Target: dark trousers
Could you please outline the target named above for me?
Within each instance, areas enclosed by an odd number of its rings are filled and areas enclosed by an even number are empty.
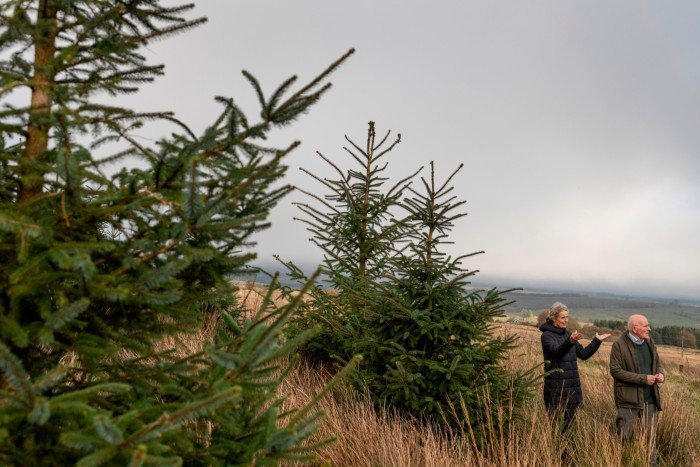
[[[616,429],[618,434],[623,441],[629,441],[636,433],[640,434],[647,443],[651,443],[652,450],[651,461],[652,466],[658,465],[658,457],[656,443],[656,432],[658,420],[658,410],[655,403],[644,404],[644,408],[631,408],[617,407]]]
[[[561,432],[564,433],[568,431],[575,417],[578,408],[578,404],[564,404],[558,405],[550,404],[546,404],[547,411],[550,417],[554,420],[561,420]]]

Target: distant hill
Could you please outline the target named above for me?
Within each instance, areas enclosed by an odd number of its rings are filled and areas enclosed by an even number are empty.
[[[516,291],[507,293],[506,297],[515,302],[504,308],[507,314],[519,314],[524,310],[530,310],[535,314],[550,307],[553,303],[558,301],[565,304],[569,307],[571,315],[576,319],[585,321],[602,320],[626,320],[630,314],[644,314],[653,326],[676,326],[700,328],[700,306],[675,300],[658,300],[616,296],[608,294],[594,294],[555,292]]]
[[[602,320],[620,320],[625,321],[630,314],[644,314],[650,321],[652,326],[675,326],[700,328],[700,301],[687,299],[683,300],[643,297],[622,296],[608,293],[524,290],[509,293],[505,295],[509,300],[516,300],[513,304],[508,305],[505,310],[507,314],[520,314],[524,309],[530,310],[535,314],[550,307],[556,301],[562,302],[568,306],[574,318],[585,321]],[[283,285],[294,286],[299,285],[290,281],[285,270],[279,262],[267,261],[259,261],[257,265],[270,273],[280,272],[279,280]],[[241,280],[250,280],[263,283],[269,282],[270,277],[262,273],[252,274],[235,278]],[[300,264],[301,269],[310,275],[315,268],[307,264]],[[472,287],[488,289],[492,286],[473,282]],[[323,283],[323,277],[318,281]]]

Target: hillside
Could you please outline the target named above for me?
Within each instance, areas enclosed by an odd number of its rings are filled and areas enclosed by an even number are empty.
[[[530,310],[535,314],[550,307],[554,302],[559,301],[566,304],[575,318],[585,321],[602,320],[626,320],[629,315],[637,313],[646,315],[653,326],[676,326],[700,328],[700,306],[682,303],[676,300],[665,301],[630,297],[576,293],[560,293],[518,291],[509,293],[505,296],[514,302],[505,308],[506,314],[519,314],[524,310]]]

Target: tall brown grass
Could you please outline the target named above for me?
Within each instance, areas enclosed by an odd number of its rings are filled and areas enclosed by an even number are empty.
[[[327,415],[317,434],[317,438],[336,437],[337,441],[319,450],[319,460],[335,465],[370,466],[563,466],[643,466],[649,464],[651,446],[640,437],[629,444],[621,444],[614,431],[615,410],[612,391],[612,380],[608,373],[609,342],[593,358],[580,364],[584,396],[584,402],[571,429],[563,435],[547,416],[541,398],[541,387],[537,389],[537,394],[510,424],[503,422],[511,413],[510,407],[497,407],[500,414],[488,427],[466,427],[463,432],[455,433],[430,423],[402,416],[388,409],[375,409],[369,396],[346,386],[338,388],[321,403]],[[687,370],[682,374],[674,370],[674,362],[667,362],[667,382],[662,386],[663,409],[659,422],[657,439],[662,465],[685,466],[700,465],[700,386],[697,376]],[[323,387],[329,377],[323,371],[302,363],[288,378],[281,389],[288,408],[301,407]],[[524,335],[505,363],[512,368],[527,369],[542,362],[538,339]],[[486,430],[485,442],[478,445],[476,430]],[[506,328],[497,332],[524,332],[516,328]]]
[[[342,466],[607,466],[615,467],[648,465],[652,447],[640,437],[625,445],[619,441],[614,430],[615,411],[611,378],[608,372],[610,342],[605,342],[590,360],[579,363],[584,395],[584,402],[571,429],[563,435],[547,416],[541,396],[541,383],[531,401],[514,415],[508,406],[496,407],[498,415],[488,427],[467,427],[461,432],[450,431],[436,424],[404,416],[386,408],[376,408],[367,394],[343,384],[338,385],[319,403],[326,414],[315,437],[316,441],[335,437],[335,442],[324,445],[318,450],[319,463]],[[665,347],[659,352],[666,369],[667,381],[661,388],[663,406],[658,427],[657,442],[662,466],[700,466],[700,352],[681,355],[675,348]],[[303,361],[288,375],[280,389],[285,410],[304,407],[325,387],[332,375]],[[493,332],[520,335],[519,346],[511,351],[504,365],[512,370],[541,366],[542,358],[538,331],[535,327],[502,325]],[[186,354],[199,351],[210,337],[218,317],[212,316],[198,333],[179,337],[160,344]],[[251,285],[240,290],[241,303],[249,310],[258,309],[265,291]],[[484,443],[476,442],[478,430],[485,430]],[[509,417],[513,423],[503,423]]]

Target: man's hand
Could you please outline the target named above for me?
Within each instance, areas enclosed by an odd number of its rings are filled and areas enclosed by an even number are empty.
[[[652,386],[656,383],[657,380],[656,379],[657,375],[646,375],[646,384]]]
[[[581,333],[576,330],[571,334],[570,339],[570,340],[573,344],[574,343],[578,342],[581,338],[582,337]]]
[[[602,341],[604,340],[611,335],[610,333],[602,334],[598,334],[596,331],[595,338],[596,338]]]
[[[655,381],[659,383],[663,383],[665,381],[665,377],[663,374],[659,373],[653,376],[655,376]]]

